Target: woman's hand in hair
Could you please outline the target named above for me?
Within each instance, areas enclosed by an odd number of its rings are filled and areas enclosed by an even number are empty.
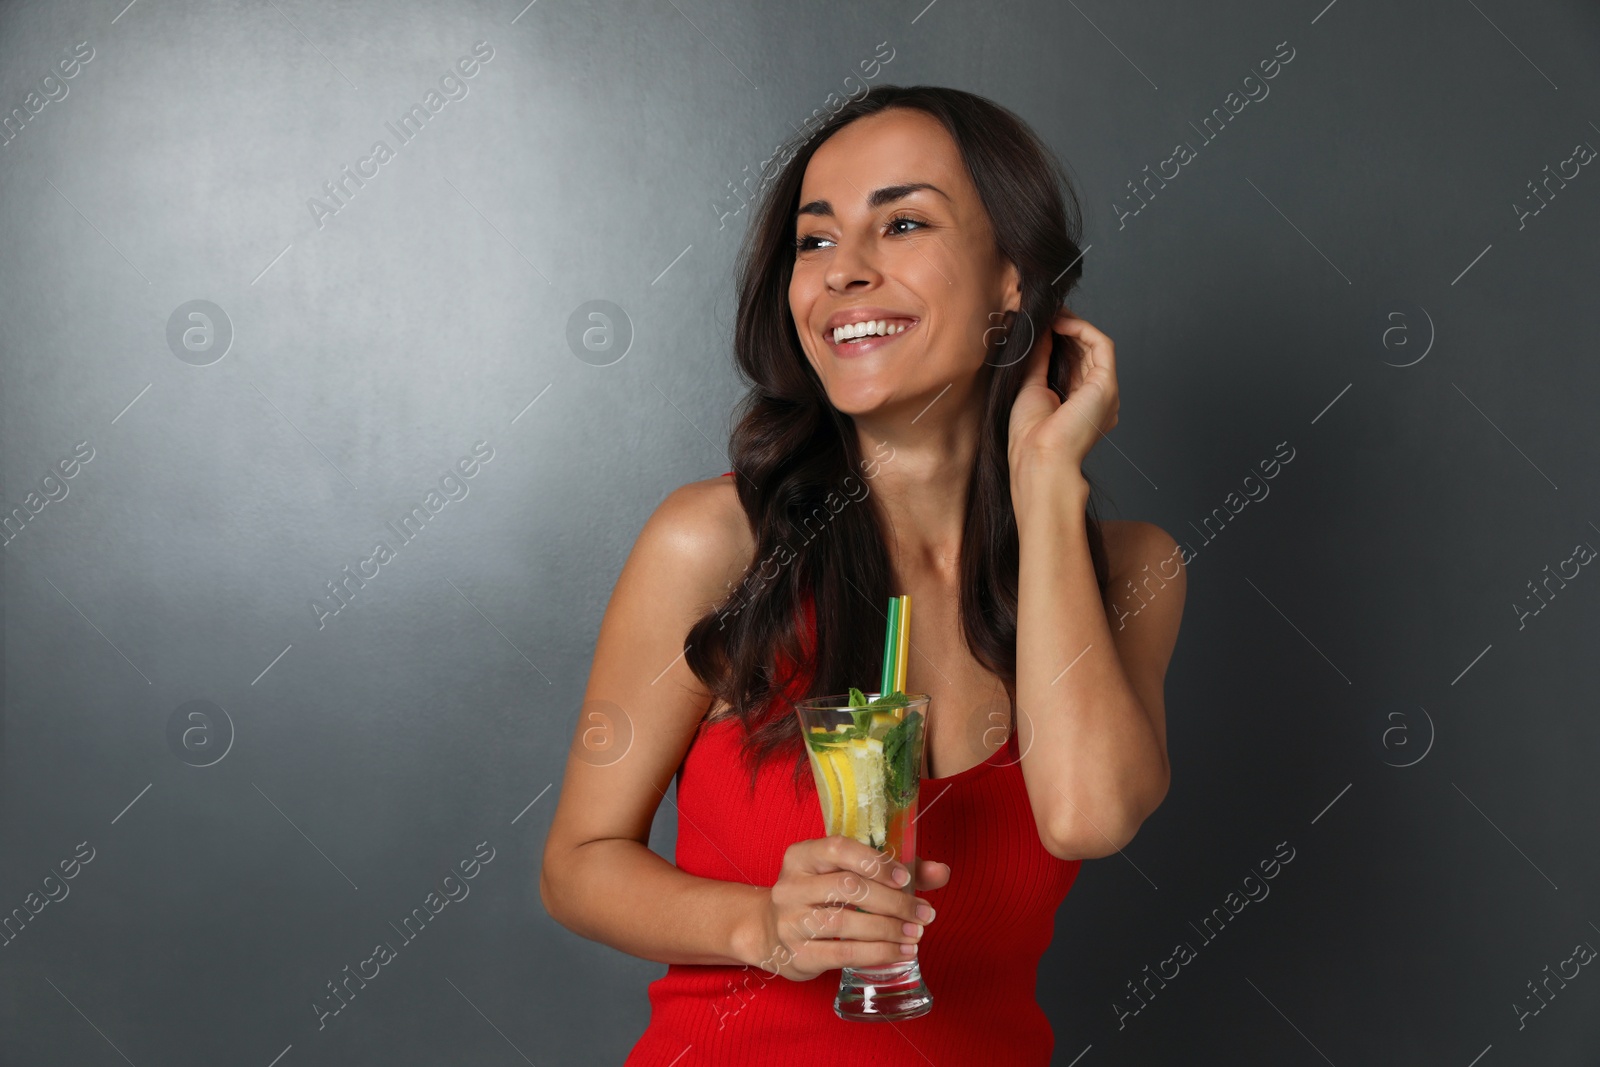
[[[1050,331],[1042,332],[1028,356],[1025,377],[1011,411],[1009,429],[1009,458],[1014,498],[1034,484],[1083,484],[1081,463],[1098,440],[1116,425],[1119,400],[1113,340],[1088,322],[1064,308],[1059,311]],[[1057,332],[1076,342],[1082,358],[1068,362],[1072,369],[1064,403],[1047,382],[1052,345]]]

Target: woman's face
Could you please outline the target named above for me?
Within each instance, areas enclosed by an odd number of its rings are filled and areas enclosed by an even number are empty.
[[[908,412],[914,418],[948,387],[947,403],[965,403],[985,361],[985,332],[1003,324],[1000,313],[1021,307],[1017,270],[998,256],[989,219],[952,138],[937,118],[917,110],[891,109],[856,120],[829,137],[811,157],[803,178],[794,230],[798,244],[789,292],[790,309],[805,353],[836,408],[849,415]],[[834,326],[881,319],[895,334],[836,340]]]

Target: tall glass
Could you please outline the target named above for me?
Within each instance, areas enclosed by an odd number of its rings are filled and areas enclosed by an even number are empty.
[[[912,876],[902,891],[913,896],[916,890],[915,824],[920,780],[926,769],[925,743],[928,694],[905,694],[903,706],[869,706],[880,694],[868,693],[868,707],[851,707],[848,694],[803,700],[795,703],[821,805],[826,836],[845,835],[882,851],[885,865],[898,860]],[[932,997],[922,978],[917,956],[905,961],[874,968],[843,968],[834,1009],[845,1020],[897,1020],[917,1017],[931,1011]]]

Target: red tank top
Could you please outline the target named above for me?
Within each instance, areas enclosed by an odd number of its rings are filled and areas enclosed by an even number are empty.
[[[1006,744],[984,761],[954,776],[921,780],[918,847],[922,857],[950,864],[952,877],[944,889],[919,891],[938,912],[920,942],[921,971],[935,1001],[928,1015],[899,1022],[845,1022],[832,1011],[841,972],[832,970],[800,983],[755,967],[670,964],[664,976],[648,985],[651,1020],[624,1067],[690,1067],[713,1064],[809,1067],[832,1061],[859,1067],[935,1062],[942,1067],[1049,1064],[1054,1036],[1035,994],[1039,962],[1053,935],[1055,914],[1083,863],[1056,859],[1040,843],[1024,781],[1014,731]],[[762,886],[776,883],[785,849],[796,841],[824,837],[820,804],[810,775],[797,795],[788,758],[763,763],[753,797],[740,747],[741,723],[727,719],[700,726],[678,771],[676,866],[693,875]],[[804,695],[809,679],[797,676],[786,694],[792,700]],[[808,633],[814,633],[814,607],[804,604]]]

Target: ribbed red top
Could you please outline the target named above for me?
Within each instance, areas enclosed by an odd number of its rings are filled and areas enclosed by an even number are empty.
[[[708,1064],[814,1067],[831,1061],[862,1067],[932,1062],[942,1067],[1049,1064],[1055,1038],[1035,995],[1038,964],[1053,935],[1055,915],[1083,862],[1055,859],[1041,844],[1027,796],[1014,734],[986,761],[951,777],[921,780],[918,852],[952,867],[946,887],[919,892],[938,912],[919,944],[921,971],[935,1003],[928,1015],[900,1022],[845,1022],[832,1011],[841,972],[832,969],[807,982],[792,981],[757,967],[670,964],[665,976],[648,985],[651,1021],[625,1062],[626,1067],[691,1067]],[[797,794],[789,759],[771,760],[761,766],[753,796],[740,748],[741,722],[727,719],[700,726],[677,775],[678,829],[675,864],[692,875],[763,886],[776,883],[785,849],[794,842],[824,836],[820,802],[809,774]],[[791,700],[804,695],[809,679],[797,676],[787,693]],[[809,601],[804,605],[808,628],[814,633],[814,612]],[[936,729],[938,710],[932,708],[929,729]]]

